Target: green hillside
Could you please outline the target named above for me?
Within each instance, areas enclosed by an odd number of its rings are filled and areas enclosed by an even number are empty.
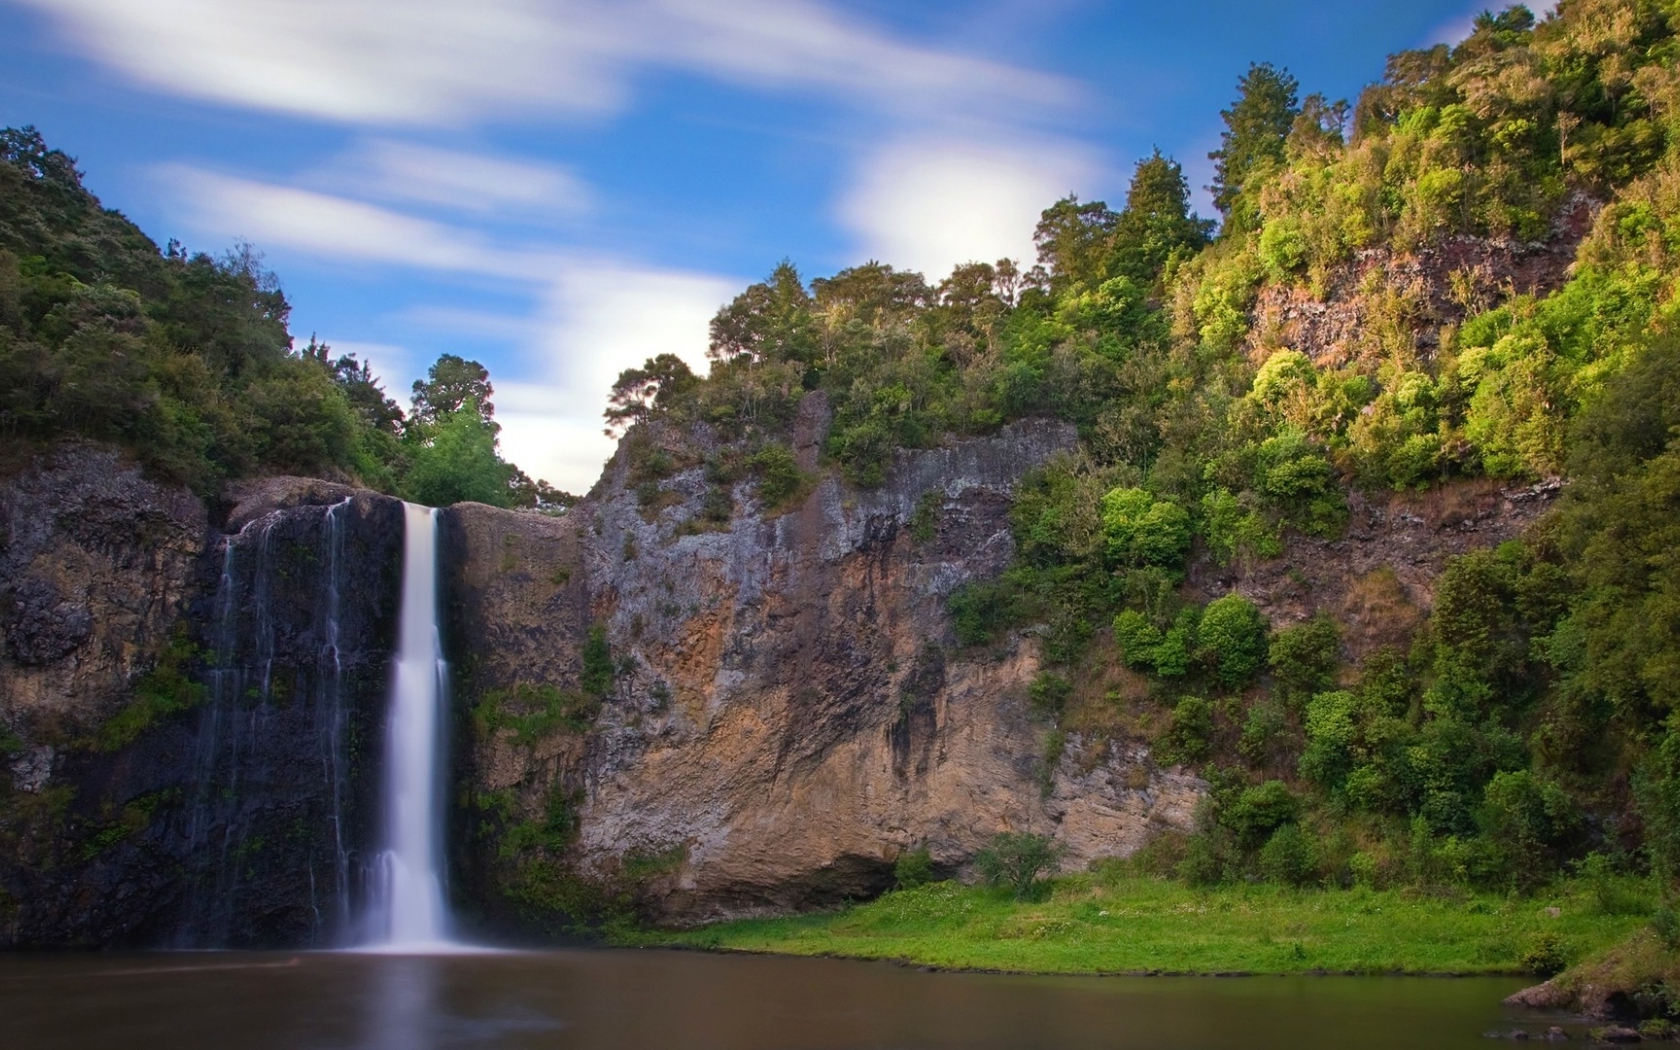
[[[1680,5],[1642,0],[1567,0],[1541,24],[1520,6],[1480,18],[1463,44],[1398,54],[1353,105],[1307,95],[1286,71],[1258,64],[1241,77],[1215,161],[1219,229],[1191,214],[1182,168],[1159,153],[1140,162],[1122,207],[1064,198],[1042,213],[1038,265],[968,264],[938,284],[875,262],[807,283],[789,262],[736,298],[714,319],[708,379],[666,355],[621,376],[606,418],[629,429],[629,456],[654,510],[660,481],[691,456],[670,434],[705,430],[719,525],[728,521],[732,480],[753,471],[772,510],[802,490],[789,445],[796,408],[807,391],[825,391],[834,415],[825,454],[856,485],[879,484],[895,449],[926,447],[1035,415],[1077,423],[1081,450],[1023,484],[1014,513],[1018,558],[1004,578],[959,592],[950,605],[960,639],[980,652],[1009,631],[1037,625],[1047,668],[1032,689],[1050,769],[1068,734],[1152,741],[1158,758],[1198,767],[1214,789],[1195,836],[1163,839],[1139,865],[1201,884],[1240,880],[1532,890],[1572,867],[1674,874],[1680,862],[1680,742],[1670,717],[1680,693],[1680,444],[1680,345],[1672,334],[1680,227]],[[1523,539],[1452,560],[1434,587],[1432,615],[1386,625],[1386,644],[1354,652],[1335,616],[1275,625],[1239,593],[1201,604],[1183,583],[1192,566],[1253,565],[1288,554],[1292,537],[1337,538],[1347,524],[1349,494],[1454,488],[1481,477],[1515,484],[1566,477],[1566,495]],[[1299,319],[1346,317],[1334,339]]]
[[[410,414],[388,397],[366,365],[313,339],[299,349],[287,329],[289,303],[256,249],[242,244],[219,257],[188,252],[172,240],[163,252],[122,214],[107,209],[85,188],[73,161],[28,128],[0,130],[0,430],[18,452],[71,435],[125,445],[157,476],[186,483],[211,496],[228,480],[262,474],[291,473],[343,479],[438,505],[467,498],[505,506],[554,502],[563,496],[499,458],[488,373],[476,363],[446,354],[416,388]]]

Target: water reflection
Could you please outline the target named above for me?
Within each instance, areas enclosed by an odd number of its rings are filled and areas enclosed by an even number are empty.
[[[378,970],[373,983],[374,992],[369,1001],[368,1020],[360,1045],[378,1050],[432,1050],[443,1045],[439,1037],[443,1019],[438,1014],[437,994],[439,982],[435,959],[424,957],[394,957]]]
[[[1525,1026],[1537,1034],[1556,1020],[1502,1008],[1499,999],[1522,983],[1513,979],[1254,978],[1250,979],[1044,978],[924,973],[884,964],[662,952],[574,951],[443,956],[340,954],[268,955],[0,956],[0,1026],[6,1047],[205,1050],[230,1046],[322,1050],[452,1050],[456,1048],[684,1048],[688,1050],[836,1050],[858,1047],[995,1050],[1028,1048],[1282,1050],[1486,1047],[1482,1031]]]

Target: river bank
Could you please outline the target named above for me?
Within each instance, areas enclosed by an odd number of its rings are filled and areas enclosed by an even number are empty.
[[[1618,887],[1616,914],[1608,913],[1594,888],[1571,881],[1530,897],[1405,890],[1297,890],[1261,884],[1204,889],[1144,877],[1104,882],[1085,875],[1057,878],[1041,901],[1018,901],[1005,891],[946,882],[890,893],[877,900],[824,914],[735,921],[682,931],[648,931],[619,935],[619,943],[742,952],[889,960],[941,969],[1050,974],[1413,974],[1442,975],[1549,974],[1601,953],[1645,925],[1650,913],[1641,883]]]

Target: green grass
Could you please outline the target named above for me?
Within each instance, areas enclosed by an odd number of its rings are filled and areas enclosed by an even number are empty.
[[[1236,886],[1205,891],[1151,878],[1130,878],[1104,885],[1088,875],[1057,879],[1045,901],[1018,903],[1005,891],[943,883],[888,894],[875,901],[826,914],[730,922],[684,931],[646,931],[618,938],[624,943],[769,953],[895,960],[943,968],[1045,973],[1356,973],[1489,974],[1525,972],[1524,956],[1547,943],[1560,945],[1566,962],[1602,951],[1645,924],[1649,913],[1605,915],[1584,887],[1563,883],[1548,893],[1525,898],[1465,894],[1434,896],[1399,890],[1295,890],[1269,885]]]

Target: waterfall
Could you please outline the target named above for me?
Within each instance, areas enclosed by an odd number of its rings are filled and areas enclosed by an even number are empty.
[[[207,700],[200,711],[191,757],[190,801],[181,830],[193,888],[172,943],[179,947],[227,947],[283,941],[323,946],[346,941],[357,890],[346,677],[365,656],[344,651],[343,625],[350,567],[346,525],[353,503],[347,498],[329,506],[275,511],[252,521],[226,539],[208,639]],[[252,925],[253,912],[270,925]]]
[[[422,950],[447,945],[450,933],[443,891],[443,784],[438,772],[443,760],[441,725],[445,674],[438,629],[436,565],[436,510],[405,503],[405,527],[398,653],[392,673],[383,778],[383,847],[368,919],[369,947],[391,950]]]

